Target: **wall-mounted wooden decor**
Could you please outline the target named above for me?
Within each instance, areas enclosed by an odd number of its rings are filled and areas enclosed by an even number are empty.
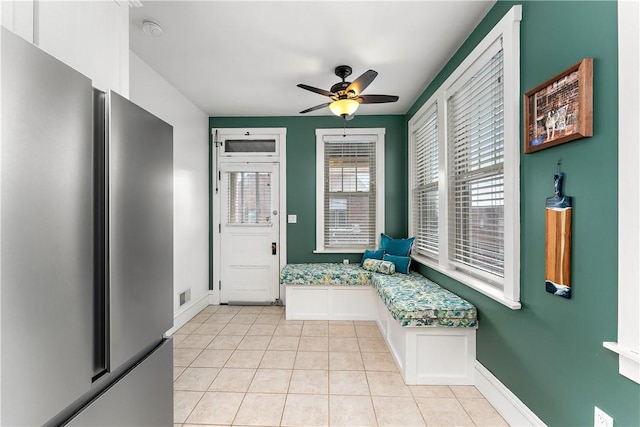
[[[524,108],[524,153],[530,153],[577,139],[592,136],[593,108],[592,103],[593,58],[585,58],[578,63],[524,94],[523,104]]]
[[[554,174],[554,195],[546,199],[546,259],[545,284],[547,292],[570,299],[571,293],[571,219],[572,205],[571,198],[562,194],[562,187],[564,174],[559,171]]]

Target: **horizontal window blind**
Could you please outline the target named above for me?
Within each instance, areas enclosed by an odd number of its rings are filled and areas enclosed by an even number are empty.
[[[376,171],[376,142],[372,141],[324,141],[324,247],[329,248],[374,248],[376,239],[376,193],[375,189]]]
[[[439,150],[438,145],[437,123],[438,117],[437,103],[433,103],[426,111],[421,122],[413,133],[413,181],[412,185],[413,211],[413,231],[415,236],[414,249],[416,253],[431,257],[438,257],[438,216],[439,212],[438,183],[439,168],[438,163]]]
[[[504,277],[504,105],[503,76],[503,53],[501,49],[448,99],[448,168],[449,184],[448,188],[449,206],[449,258],[457,265],[473,274],[478,272]]]
[[[271,224],[271,173],[267,172],[228,172],[228,201],[227,199],[228,224]]]

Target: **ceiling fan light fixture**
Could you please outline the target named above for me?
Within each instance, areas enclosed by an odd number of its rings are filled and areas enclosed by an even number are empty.
[[[329,105],[330,110],[337,116],[342,117],[346,117],[354,114],[357,109],[359,105],[359,102],[353,99],[340,99],[333,102]]]
[[[398,101],[398,96],[386,95],[361,95],[362,93],[379,74],[373,70],[368,70],[352,82],[345,81],[345,77],[351,74],[351,67],[344,65],[335,68],[335,74],[343,80],[333,85],[329,91],[304,84],[298,84],[297,87],[328,97],[333,101],[327,102],[304,110],[299,113],[302,114],[328,107],[332,113],[347,120],[351,120],[353,116],[360,104],[376,104],[394,102]]]

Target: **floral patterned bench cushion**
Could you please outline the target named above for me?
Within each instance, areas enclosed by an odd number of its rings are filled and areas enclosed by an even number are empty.
[[[477,327],[477,309],[470,303],[419,274],[397,275],[385,276],[376,275],[372,276],[372,285],[392,316],[403,326],[461,327]]]
[[[288,264],[282,270],[280,276],[280,284],[285,285],[317,285],[321,286],[334,285],[370,285],[371,272],[365,270],[358,265],[354,264],[330,263],[310,263],[308,264]]]
[[[316,285],[320,286],[337,285],[371,285],[394,318],[403,326],[410,327],[416,326],[429,327],[477,327],[477,310],[473,305],[456,295],[417,273],[388,275],[370,272],[357,265],[332,263],[313,263],[309,264],[288,264],[282,269],[280,277],[280,285]]]

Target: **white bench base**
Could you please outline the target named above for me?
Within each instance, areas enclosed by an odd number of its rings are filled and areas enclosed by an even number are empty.
[[[405,383],[409,385],[474,385],[476,350],[476,328],[436,327],[402,327],[391,315],[371,286],[342,286],[286,285],[286,320],[375,320],[403,376]]]
[[[476,350],[476,328],[438,327],[402,327],[391,315],[379,297],[376,301],[376,320],[379,328],[400,370],[407,385],[474,385]]]
[[[286,303],[285,307],[287,320],[376,320],[376,302],[377,298],[371,286],[346,286],[286,285]]]

